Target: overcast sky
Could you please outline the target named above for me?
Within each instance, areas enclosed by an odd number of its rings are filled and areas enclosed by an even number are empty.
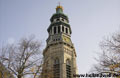
[[[0,0],[0,46],[5,44],[8,43],[10,44],[18,41],[20,38],[34,34],[37,38],[38,39],[42,41],[44,45],[45,48],[46,44],[46,40],[48,36],[47,29],[49,27],[50,23],[50,18],[55,11],[55,9],[58,4],[58,2],[61,2],[61,4],[64,8],[64,13],[68,15],[70,22],[70,23],[72,30],[72,41],[74,44],[76,50],[77,56],[77,64],[79,73],[85,73],[89,71],[91,67],[95,62],[94,57],[98,57],[96,56],[96,52],[100,52],[99,47],[99,42],[103,40],[103,37],[106,37],[115,32],[119,30],[120,30],[120,0]]]

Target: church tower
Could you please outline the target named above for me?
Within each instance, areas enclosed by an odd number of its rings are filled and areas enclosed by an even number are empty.
[[[50,18],[51,23],[47,30],[49,34],[49,35],[46,41],[47,43],[46,48],[45,48],[43,53],[44,59],[42,74],[42,78],[73,78],[73,74],[76,74],[77,70],[76,59],[76,54],[75,49],[71,40],[71,36],[72,32],[71,28],[69,24],[69,20],[67,16],[63,12],[63,7],[60,5],[56,7],[56,13],[52,15],[51,20]]]

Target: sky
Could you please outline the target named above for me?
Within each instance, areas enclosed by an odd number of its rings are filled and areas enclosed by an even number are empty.
[[[89,72],[89,71],[93,65],[93,64],[98,63],[93,59],[96,57],[98,57],[97,52],[100,52],[99,44],[104,38],[105,37],[112,35],[112,33],[116,33],[115,32],[120,30],[120,0],[0,0],[0,46],[4,45],[8,43],[10,44],[15,43],[20,39],[23,37],[27,37],[34,34],[36,37],[38,39],[43,42],[43,46],[45,49],[46,43],[46,39],[48,38],[48,34],[47,29],[49,27],[50,23],[50,19],[53,14],[54,12],[55,14],[55,9],[59,2],[61,2],[61,4],[64,8],[64,13],[69,16],[70,23],[72,30],[72,34],[71,38],[75,48],[77,55],[77,64],[79,73],[84,73],[82,74]]]

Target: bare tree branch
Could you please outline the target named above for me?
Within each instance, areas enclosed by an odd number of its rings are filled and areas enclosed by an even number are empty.
[[[42,56],[41,47],[42,45],[40,44],[42,43],[36,40],[34,40],[34,37],[28,37],[30,38],[25,38],[21,39],[21,41],[17,44],[8,45],[2,48],[1,47],[0,53],[1,53],[0,57],[0,61],[10,72],[14,74],[15,77],[20,78],[21,78],[29,74],[29,75],[33,75],[36,74],[37,76],[38,72],[40,75],[40,70],[42,66],[41,67],[42,63]],[[32,67],[36,67],[36,68],[33,73],[31,70]],[[33,77],[35,78],[35,76]]]
[[[102,51],[102,53],[97,60],[98,62],[98,64],[94,65],[93,70],[95,72],[99,72],[100,73],[105,72],[114,73],[112,72],[119,74],[120,74],[120,33],[117,33],[113,35],[112,34],[111,38],[109,38],[104,40],[100,43],[100,47]]]

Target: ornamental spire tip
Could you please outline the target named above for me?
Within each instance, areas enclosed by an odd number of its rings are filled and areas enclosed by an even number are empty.
[[[59,1],[57,8],[56,6],[56,11],[58,9],[62,9],[63,11],[63,7],[62,7],[60,2]]]

